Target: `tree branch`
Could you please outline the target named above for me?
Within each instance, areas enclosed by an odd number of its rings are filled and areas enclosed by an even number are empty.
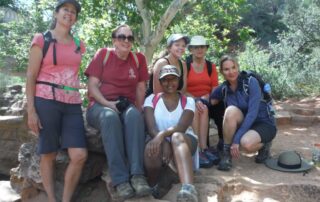
[[[146,45],[148,43],[147,38],[148,40],[148,36],[150,36],[151,30],[151,15],[149,11],[145,5],[144,4],[144,0],[135,0],[139,13],[143,20],[142,28],[143,38],[142,36],[143,44]]]
[[[163,36],[165,31],[169,25],[172,20],[180,9],[189,1],[187,0],[173,0],[171,4],[169,6],[164,14],[161,18],[154,31],[150,37],[150,45],[152,46],[158,44],[161,40]]]

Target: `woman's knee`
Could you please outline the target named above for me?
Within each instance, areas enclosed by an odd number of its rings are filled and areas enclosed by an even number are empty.
[[[236,121],[238,122],[242,120],[243,119],[243,115],[240,109],[235,106],[230,106],[226,108],[224,116],[224,121],[227,122]]]
[[[139,122],[143,121],[143,118],[141,113],[136,107],[132,106],[131,105],[125,113],[125,116],[124,117],[125,121],[132,122]]]
[[[171,138],[171,142],[173,147],[176,147],[183,143],[185,143],[185,140],[183,134],[184,133],[176,132],[172,134]]]
[[[73,149],[69,149],[69,157],[71,162],[75,164],[84,164],[86,161],[88,157],[88,153],[86,149],[78,148],[71,148]]]
[[[240,144],[242,148],[243,149],[248,153],[255,152],[257,145],[258,144],[254,141],[253,141],[249,138],[242,138],[240,142]]]

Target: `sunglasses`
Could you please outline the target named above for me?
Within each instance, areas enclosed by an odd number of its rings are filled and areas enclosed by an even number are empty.
[[[203,49],[208,47],[205,45],[200,45],[198,46],[190,46],[190,48],[199,49]]]
[[[130,43],[134,42],[134,37],[131,35],[127,36],[123,34],[120,34],[115,37],[115,38],[119,40],[120,41],[125,41],[127,38],[128,42],[132,42]]]

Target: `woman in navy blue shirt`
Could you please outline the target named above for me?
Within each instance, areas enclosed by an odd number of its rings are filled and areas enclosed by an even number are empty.
[[[223,130],[224,144],[222,156],[218,169],[227,171],[231,169],[232,165],[231,158],[239,158],[240,154],[239,149],[240,147],[249,153],[259,152],[255,159],[256,163],[262,163],[268,158],[272,140],[275,136],[277,131],[274,117],[269,113],[267,103],[262,100],[262,93],[257,79],[253,77],[245,78],[240,77],[239,65],[235,59],[228,55],[224,55],[220,61],[220,72],[224,77],[226,81],[215,90],[211,95],[211,104],[215,105],[221,101],[225,103],[226,107],[223,124]],[[248,84],[248,91],[244,90],[244,84]],[[249,80],[244,82],[244,78]]]

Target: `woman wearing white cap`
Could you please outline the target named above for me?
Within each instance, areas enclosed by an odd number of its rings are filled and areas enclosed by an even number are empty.
[[[182,75],[179,81],[179,85],[178,90],[180,90],[180,92],[185,93],[186,87],[186,67],[185,63],[181,60],[181,58],[185,52],[187,44],[189,43],[189,39],[187,36],[180,34],[171,34],[167,40],[167,49],[160,55],[159,59],[156,60],[153,66],[152,73],[150,77],[149,88],[147,91],[147,96],[153,93],[158,93],[163,91],[161,84],[160,86],[159,78],[159,74],[161,67],[162,67],[169,64],[178,67],[178,71],[180,75]]]
[[[163,91],[162,93],[152,94],[146,98],[144,105],[145,120],[148,130],[148,132],[152,139],[147,144],[145,150],[145,167],[147,172],[149,184],[155,188],[153,194],[157,199],[157,183],[158,183],[161,170],[165,168],[164,166],[171,164],[172,160],[177,168],[177,170],[182,187],[177,196],[177,201],[182,202],[187,201],[194,202],[198,201],[197,192],[193,184],[193,176],[192,155],[194,160],[197,155],[197,149],[198,139],[191,128],[195,107],[194,101],[191,97],[187,97],[179,93],[178,90],[180,74],[175,66],[171,65],[166,65],[160,68],[158,78]]]
[[[31,44],[27,74],[26,92],[27,98],[28,125],[31,130],[39,136],[38,152],[40,155],[40,170],[43,185],[48,197],[47,201],[52,202],[56,201],[54,170],[57,152],[62,149],[67,149],[70,161],[65,173],[63,191],[62,201],[66,202],[71,200],[72,196],[80,177],[82,169],[86,161],[87,155],[85,132],[81,106],[82,100],[79,92],[80,84],[78,76],[82,55],[85,51],[84,44],[70,34],[72,26],[76,23],[78,15],[81,9],[80,4],[74,0],[60,0],[56,5],[54,13],[54,19],[51,29],[44,34],[38,33],[34,36]]]
[[[200,150],[199,155],[200,159],[200,167],[206,168],[210,167],[214,164],[218,163],[219,159],[218,155],[214,154],[208,149],[207,144],[208,131],[209,117],[209,96],[212,91],[218,86],[218,75],[215,64],[213,64],[205,59],[207,51],[209,46],[203,36],[193,36],[188,47],[191,54],[187,59],[187,94],[191,96],[195,99],[196,107],[195,115],[192,126],[195,132],[199,138],[199,144]]]

